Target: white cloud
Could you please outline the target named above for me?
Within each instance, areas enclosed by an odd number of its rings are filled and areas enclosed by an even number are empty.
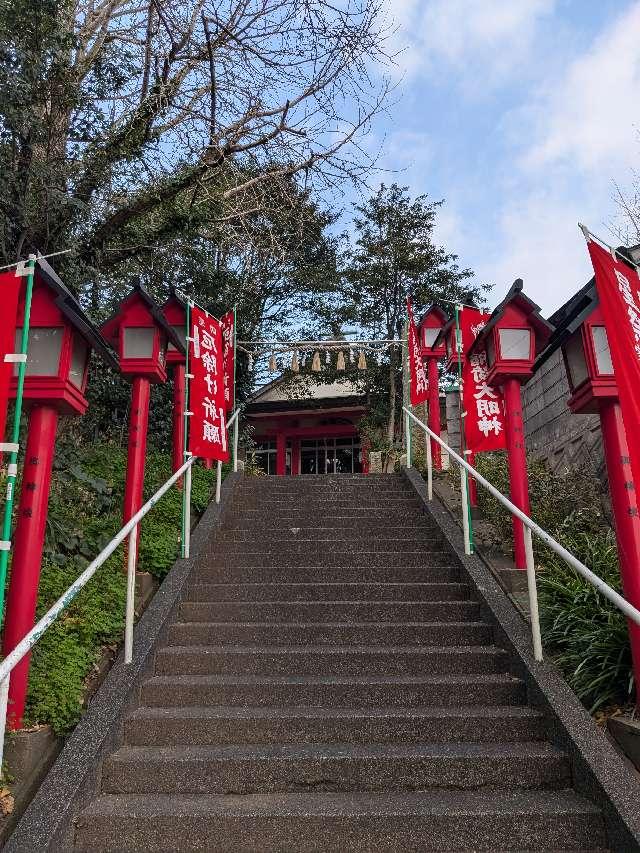
[[[638,155],[638,144],[634,129],[638,116],[637,106],[640,99],[640,3],[635,3],[599,36],[589,51],[572,62],[562,80],[550,82],[538,95],[532,112],[535,142],[525,155],[525,163],[529,168],[538,169],[560,162],[569,163],[588,171],[607,169],[610,177],[617,169],[627,167]]]
[[[523,64],[534,40],[538,23],[552,12],[557,0],[437,0],[425,3],[420,0],[390,0],[388,6],[390,14],[400,27],[395,40],[406,49],[398,59],[399,64],[409,75],[427,70],[433,72],[440,69],[457,73],[478,88],[486,87],[512,70],[514,66]]]

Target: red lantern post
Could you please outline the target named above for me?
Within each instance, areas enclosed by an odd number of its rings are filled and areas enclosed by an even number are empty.
[[[619,400],[617,383],[613,368],[605,325],[598,299],[595,283],[591,281],[551,318],[557,322],[556,331],[538,360],[536,367],[547,359],[561,346],[571,394],[567,404],[574,414],[599,414],[617,542],[617,547],[623,590],[626,600],[640,609],[640,521],[636,490],[631,469],[628,445]],[[640,685],[640,628],[628,621],[635,682]],[[640,705],[640,690],[636,700]]]
[[[166,361],[168,365],[173,366],[173,398],[172,421],[173,425],[172,440],[172,463],[173,471],[177,471],[185,461],[184,455],[185,447],[185,427],[184,418],[186,391],[185,369],[186,355],[175,347],[173,343],[169,342],[166,355]],[[162,307],[163,314],[177,336],[186,346],[186,308],[184,302],[177,297],[176,293],[172,290],[170,297]]]
[[[427,361],[427,372],[429,393],[428,406],[428,427],[439,437],[441,433],[438,361],[447,355],[444,341],[437,342],[446,321],[446,315],[438,306],[432,305],[425,313],[418,324],[421,348],[421,354]],[[431,437],[431,450],[434,467],[438,470],[442,470],[441,446]]]
[[[107,363],[117,369],[117,364],[97,330],[92,325],[74,298],[45,260],[37,260],[30,321],[24,391],[24,401],[29,417],[22,486],[13,545],[12,570],[8,596],[2,648],[6,657],[34,625],[58,419],[60,415],[75,416],[84,414],[88,405],[85,395],[89,357],[92,349],[96,350]],[[20,728],[25,705],[30,658],[27,654],[13,671],[9,689],[9,726],[14,729]],[[23,287],[17,317],[24,316],[25,291]],[[16,329],[16,340],[20,339],[23,329]],[[15,397],[17,383],[14,377],[12,390]]]
[[[118,353],[120,368],[123,375],[131,378],[132,386],[127,465],[123,511],[123,522],[127,522],[141,508],[143,496],[146,444],[148,428],[150,383],[166,382],[166,354],[169,341],[180,352],[185,352],[183,343],[166,319],[159,306],[136,281],[132,290],[121,304],[118,310],[102,327],[102,333]]]
[[[483,348],[486,353],[488,370],[487,379],[488,384],[495,387],[502,387],[505,406],[505,425],[510,483],[511,501],[526,514],[530,514],[524,425],[522,412],[521,387],[533,376],[533,365],[536,354],[542,350],[553,331],[553,326],[540,316],[540,308],[522,293],[523,283],[519,278],[514,283],[504,300],[496,308],[469,350],[470,355]],[[517,569],[526,570],[523,522],[513,517],[513,528],[515,565]]]

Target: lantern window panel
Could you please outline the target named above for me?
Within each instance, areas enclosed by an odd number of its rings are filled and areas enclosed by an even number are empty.
[[[493,334],[490,334],[486,339],[486,344],[485,344],[487,360],[487,364],[490,368],[495,362],[495,344]]]
[[[171,327],[173,331],[185,348],[186,348],[186,329],[184,325],[175,326],[175,325]],[[176,351],[176,348],[169,340],[168,345],[168,351]]]
[[[589,372],[583,344],[582,334],[580,330],[573,334],[565,344],[564,349],[569,375],[570,382],[572,389],[576,388],[589,378]]]
[[[156,332],[155,327],[125,327],[123,330],[123,358],[128,359],[152,359],[154,351],[154,343]]]
[[[58,376],[59,372],[64,331],[63,327],[30,327],[28,338],[28,352],[25,372],[25,376]],[[22,333],[22,328],[17,328],[15,335],[15,351],[20,352]],[[14,375],[18,374],[19,364],[14,364]]]
[[[501,358],[506,361],[529,360],[531,351],[531,330],[526,328],[498,328]]]
[[[72,384],[79,389],[82,389],[84,376],[89,354],[89,349],[87,344],[83,338],[79,335],[74,335],[73,341],[69,379]]]
[[[606,330],[605,326],[598,326],[594,325],[591,328],[597,370],[600,375],[613,375],[614,371],[608,341]]]
[[[436,340],[442,328],[423,328],[423,339],[425,347],[432,347]]]

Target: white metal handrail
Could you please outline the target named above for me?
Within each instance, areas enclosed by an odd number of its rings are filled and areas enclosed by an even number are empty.
[[[532,537],[532,532],[563,559],[636,625],[640,626],[640,611],[607,584],[517,507],[407,408],[403,406],[406,418],[407,434],[407,468],[411,466],[410,419],[425,431],[427,450],[428,484],[428,499],[432,499],[432,467],[429,436],[444,448],[460,467],[461,475],[462,509],[463,528],[465,540],[465,553],[470,554],[468,520],[468,500],[466,471],[512,514],[524,524],[524,530],[527,580],[534,655],[537,661],[543,660]]]
[[[185,557],[189,556],[191,469],[198,457],[190,456],[184,463],[127,522],[98,555],[7,656],[0,663],[0,771],[2,765],[7,714],[9,683],[12,670],[32,649],[50,626],[66,609],[97,571],[115,551],[122,542],[128,538],[127,570],[127,589],[125,621],[124,663],[130,665],[133,655],[133,634],[135,611],[135,574],[137,551],[137,530],[140,522],[172,486],[185,474],[186,510],[185,533]],[[241,410],[237,409],[227,423],[227,430],[231,424],[235,424],[233,447],[233,471],[238,471],[238,415]],[[220,502],[221,463],[218,461],[218,480],[216,492],[216,503]]]

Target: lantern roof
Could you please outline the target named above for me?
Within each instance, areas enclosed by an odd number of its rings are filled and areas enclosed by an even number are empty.
[[[478,334],[469,350],[471,354],[478,351],[484,344],[491,331],[497,324],[508,306],[513,305],[525,315],[532,328],[536,341],[536,347],[545,345],[554,330],[554,326],[542,317],[539,306],[523,293],[523,280],[519,278],[515,280],[502,302],[497,305],[483,329]]]
[[[588,283],[576,293],[549,318],[549,322],[553,324],[555,328],[545,347],[539,354],[534,363],[534,372],[546,362],[580,327],[587,318],[592,314],[599,304],[599,300],[595,283],[595,277],[592,277]]]
[[[433,303],[427,308],[418,322],[416,327],[420,328],[429,315],[435,315],[439,321],[443,324],[447,321],[448,317],[444,310],[437,304]]]
[[[185,353],[185,347],[164,315],[161,307],[141,285],[140,280],[136,278],[132,282],[132,289],[119,305],[117,309],[107,321],[101,327],[102,333],[107,340],[114,340],[122,322],[123,309],[138,298],[148,310],[155,324],[163,330],[169,340],[180,353]]]
[[[178,293],[173,284],[169,284],[169,295],[166,301],[162,304],[161,309],[163,316],[170,322],[172,321],[167,318],[166,311],[174,307],[174,306],[182,310],[186,313],[187,303]]]
[[[76,298],[45,259],[37,258],[35,264],[35,279],[44,282],[55,295],[55,305],[76,331],[96,354],[110,367],[119,371],[118,362],[104,337],[83,310]]]

